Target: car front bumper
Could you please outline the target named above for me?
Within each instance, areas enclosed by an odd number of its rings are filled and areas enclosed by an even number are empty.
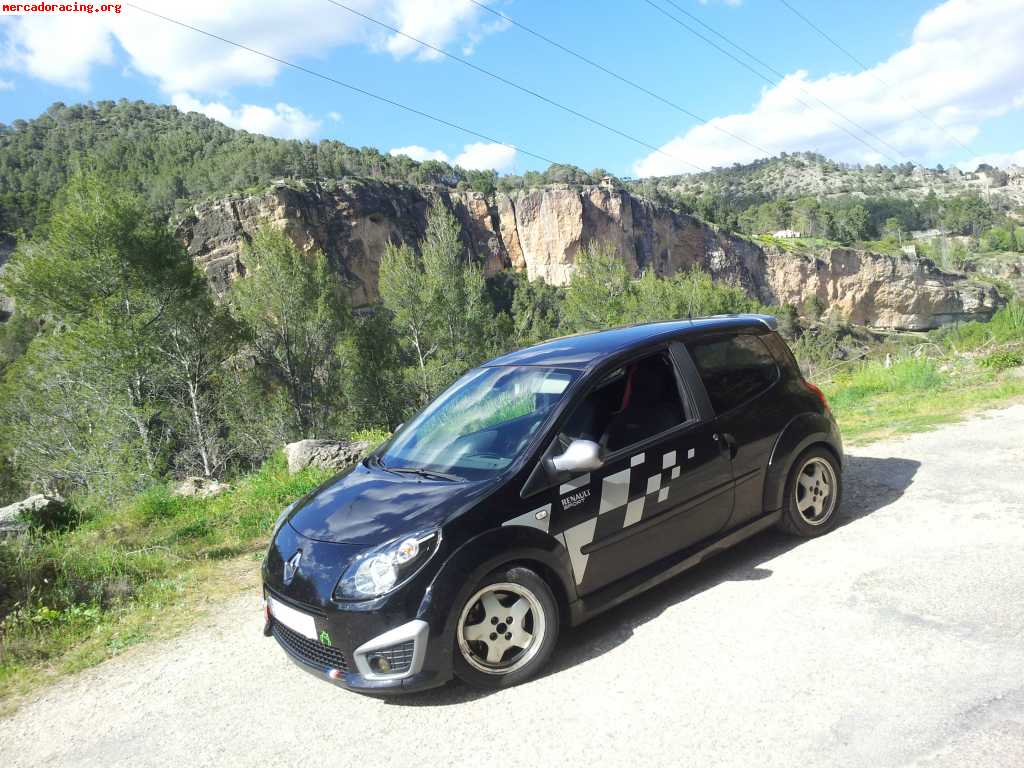
[[[290,601],[285,603],[279,595],[268,592],[281,616],[275,618],[273,606],[265,612],[264,634],[275,639],[291,660],[307,672],[346,689],[369,694],[392,694],[426,689],[444,684],[451,677],[440,643],[431,641],[430,624],[419,617],[381,631],[379,615],[358,612],[325,613]],[[287,625],[284,611],[298,611],[315,620],[315,629],[302,633]]]

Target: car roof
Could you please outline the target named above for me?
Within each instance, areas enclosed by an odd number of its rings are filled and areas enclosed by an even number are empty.
[[[558,338],[502,355],[484,364],[490,366],[530,365],[576,369],[588,368],[622,351],[672,338],[678,338],[723,330],[775,330],[777,326],[776,318],[770,315],[736,314],[624,326],[602,331],[588,332]]]

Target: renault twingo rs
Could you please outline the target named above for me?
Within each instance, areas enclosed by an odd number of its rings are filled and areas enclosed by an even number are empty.
[[[641,325],[561,338],[504,355],[466,373],[367,458],[288,507],[278,520],[262,571],[266,609],[266,630],[302,668],[348,689],[378,694],[413,691],[443,684],[455,676],[473,685],[504,688],[532,677],[549,661],[562,625],[576,625],[772,526],[809,539],[834,527],[842,494],[843,449],[839,432],[821,390],[805,380],[770,316],[742,315]]]

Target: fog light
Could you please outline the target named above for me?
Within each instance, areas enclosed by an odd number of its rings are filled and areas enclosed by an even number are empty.
[[[341,679],[343,674],[340,670],[335,668],[336,669],[330,669],[328,673],[328,677],[333,680],[337,680]]]
[[[388,674],[391,670],[391,665],[388,659],[382,655],[372,655],[369,660],[369,664],[373,672],[380,674]]]

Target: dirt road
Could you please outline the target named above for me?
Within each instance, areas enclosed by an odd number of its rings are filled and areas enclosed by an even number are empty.
[[[581,628],[565,633],[548,674],[530,684],[487,696],[459,685],[397,701],[379,701],[348,694],[299,671],[261,631],[256,595],[227,604],[218,615],[176,640],[143,648],[60,683],[0,723],[0,758],[4,766],[281,766],[541,765],[892,766],[1024,766],[1024,406],[1014,406],[952,427],[851,451],[842,527],[822,539],[800,544],[776,534],[764,535]]]

